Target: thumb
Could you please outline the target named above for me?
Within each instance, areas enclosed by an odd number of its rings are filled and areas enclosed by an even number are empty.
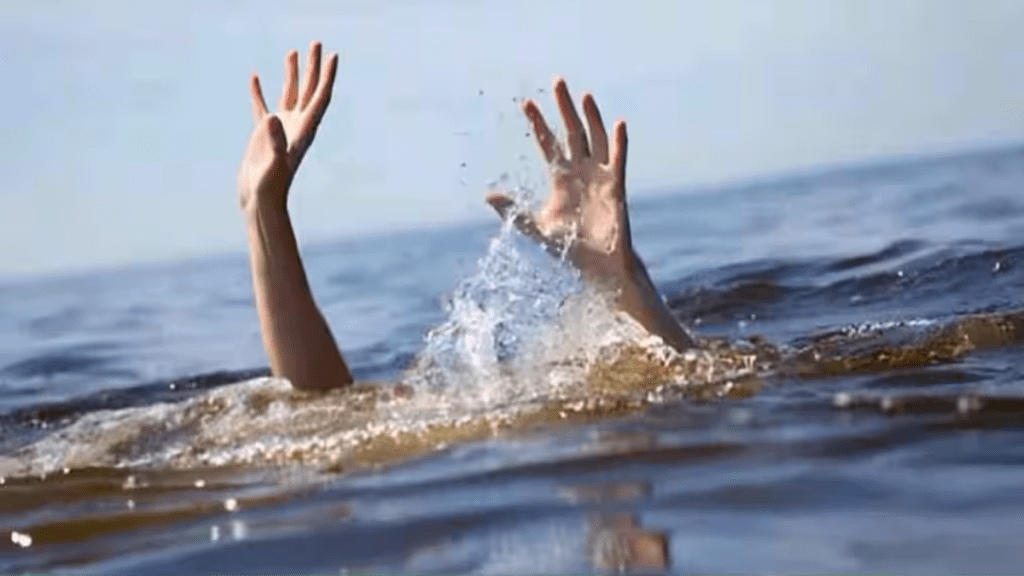
[[[516,201],[505,192],[491,192],[485,197],[485,201],[496,211],[503,220],[511,219],[514,226],[523,234],[539,244],[548,245],[550,242],[540,230],[534,217],[529,211],[518,209]]]
[[[504,192],[489,192],[485,198],[485,200],[498,214],[503,219],[508,217],[509,213],[515,204],[514,200]]]
[[[273,151],[276,156],[285,156],[287,149],[287,141],[284,129],[280,119],[274,114],[269,114],[265,120]]]

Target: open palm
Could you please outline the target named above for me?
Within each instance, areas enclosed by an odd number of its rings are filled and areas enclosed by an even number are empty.
[[[539,211],[533,214],[517,213],[514,200],[505,193],[491,193],[486,200],[504,217],[514,217],[521,231],[547,246],[567,251],[568,258],[587,276],[602,283],[615,282],[630,274],[633,257],[628,217],[625,202],[625,170],[627,146],[626,124],[621,121],[615,123],[611,145],[599,111],[593,97],[588,93],[583,96],[583,108],[589,131],[589,138],[563,79],[558,77],[554,84],[555,99],[566,128],[567,136],[565,146],[556,138],[544,118],[536,102],[528,99],[523,106],[549,170],[551,193]]]
[[[331,54],[325,67],[321,65],[322,46],[318,41],[310,46],[305,76],[300,90],[298,79],[298,52],[292,51],[286,56],[284,85],[278,109],[274,114],[270,112],[264,99],[258,75],[253,75],[250,84],[253,117],[256,124],[239,174],[239,198],[243,208],[252,207],[258,199],[281,204],[286,202],[288,188],[316,134],[318,128],[330,101],[338,64],[337,54]]]

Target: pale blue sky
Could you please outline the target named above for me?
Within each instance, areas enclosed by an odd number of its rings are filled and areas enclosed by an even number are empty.
[[[238,250],[246,245],[234,189],[235,171],[250,127],[247,76],[258,70],[271,101],[277,100],[284,51],[318,39],[343,55],[333,104],[293,191],[292,210],[301,241],[488,217],[480,199],[487,182],[502,174],[535,179],[543,174],[512,97],[537,94],[555,74],[565,74],[573,91],[594,90],[607,118],[626,117],[631,123],[631,192],[723,182],[794,169],[896,153],[926,153],[1024,138],[1024,3],[1016,0],[775,0],[354,0],[234,1],[48,0],[4,3],[0,9],[0,110],[0,278]]]

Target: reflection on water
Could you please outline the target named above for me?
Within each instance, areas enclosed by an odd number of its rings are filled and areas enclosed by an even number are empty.
[[[586,525],[588,557],[593,568],[623,572],[661,571],[669,567],[669,555],[668,538],[664,532],[642,528],[636,514],[596,511],[587,516]],[[651,486],[644,481],[625,481],[616,483],[592,485],[579,485],[566,488],[563,492],[571,502],[599,509],[610,507],[605,505],[626,505],[650,498]]]
[[[615,516],[596,516],[590,519],[588,530],[590,533],[589,544],[593,566],[598,569],[634,572],[656,570],[660,572],[669,566],[667,538],[664,533],[646,530],[639,526],[635,516],[624,514]]]

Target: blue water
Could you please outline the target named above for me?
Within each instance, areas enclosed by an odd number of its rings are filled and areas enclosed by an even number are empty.
[[[287,400],[287,391],[258,377],[266,373],[245,254],[0,285],[0,470],[7,470],[0,492],[0,572],[65,571],[93,573],[584,572],[625,570],[679,572],[913,572],[1018,571],[1023,562],[1024,398],[1020,303],[1024,285],[1024,148],[817,172],[736,186],[647,196],[631,201],[635,245],[676,314],[701,335],[741,343],[760,334],[782,358],[757,376],[753,394],[649,403],[637,411],[562,425],[544,424],[358,466],[338,465],[331,448],[308,443],[346,437],[376,420],[347,422],[345,398]],[[358,380],[388,383],[401,378],[434,327],[453,321],[445,297],[468,278],[482,279],[480,258],[514,246],[544,278],[572,282],[493,221],[319,245],[303,250],[311,286]],[[245,414],[260,394],[278,398],[273,418]],[[501,396],[500,381],[482,378],[474,387],[514,405],[526,396]],[[271,445],[302,448],[294,461],[276,460]]]

